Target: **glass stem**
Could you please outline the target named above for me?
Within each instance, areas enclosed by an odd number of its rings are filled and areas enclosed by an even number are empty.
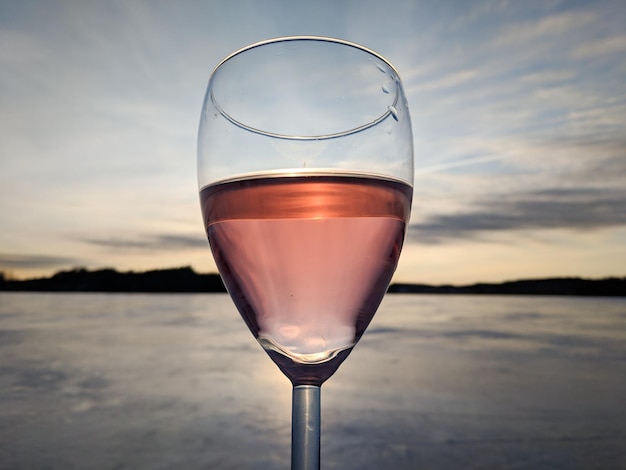
[[[291,470],[320,470],[320,397],[321,387],[312,385],[299,385],[293,387],[292,416],[292,439]]]

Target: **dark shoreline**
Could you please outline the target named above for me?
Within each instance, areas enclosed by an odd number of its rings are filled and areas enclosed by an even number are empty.
[[[180,293],[225,293],[226,290],[219,275],[214,273],[203,274],[197,273],[190,267],[156,270],[142,272],[119,272],[113,269],[103,269],[90,271],[82,268],[59,272],[50,277],[21,280],[8,279],[0,272],[0,291],[43,292],[97,292]],[[575,296],[626,296],[626,278],[585,279],[572,277],[509,281],[501,283],[480,283],[461,286],[394,283],[388,289],[388,293],[435,294],[485,294],[508,295],[552,295]]]
[[[451,294],[500,295],[535,295],[558,296],[599,296],[626,297],[626,278],[611,278],[595,280],[578,278],[550,278],[548,279],[540,279],[509,281],[501,283],[480,283],[463,286],[443,285],[437,286],[409,284],[392,284],[389,288],[388,293]]]

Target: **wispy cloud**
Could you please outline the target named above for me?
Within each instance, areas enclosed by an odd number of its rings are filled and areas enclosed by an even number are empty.
[[[521,83],[528,83],[532,85],[543,85],[555,83],[564,83],[576,76],[576,72],[572,70],[559,70],[551,69],[537,72],[531,72],[520,76],[519,79]]]
[[[537,19],[525,21],[520,24],[510,25],[505,26],[497,37],[495,43],[500,47],[504,47],[526,45],[533,42],[545,41],[548,38],[560,39],[566,34],[578,31],[582,28],[598,20],[598,15],[595,11],[569,11],[561,12]]]
[[[81,241],[94,245],[115,250],[136,251],[136,250],[149,251],[159,251],[176,250],[194,248],[208,249],[208,242],[202,236],[173,234],[159,234],[154,235],[130,238],[120,238],[116,237],[102,238],[82,238]]]
[[[582,230],[610,229],[625,226],[626,187],[626,119],[625,40],[614,3],[603,2],[586,7],[562,4],[551,12],[541,11],[537,3],[524,2],[524,12],[511,4],[502,9],[485,8],[464,17],[467,24],[484,24],[481,32],[473,32],[472,40],[457,43],[447,53],[429,57],[407,74],[416,138],[416,179],[414,217],[409,239],[421,243],[439,243],[490,238],[489,233],[508,233],[512,236],[531,231],[566,230],[574,237]],[[495,17],[499,19],[491,24],[484,20]]]
[[[454,87],[465,84],[473,79],[477,76],[478,72],[476,69],[464,69],[462,70],[454,71],[444,76],[438,76],[437,78],[427,82],[418,84],[412,88],[412,92],[424,92],[436,90],[441,90]]]
[[[603,188],[594,189],[559,189],[535,191],[524,194],[512,194],[484,201],[477,201],[467,210],[449,214],[439,214],[428,217],[424,220],[411,225],[409,231],[411,238],[422,243],[440,243],[451,240],[479,239],[495,232],[555,229],[583,230],[587,231],[626,225],[626,189],[607,190]]]
[[[0,29],[0,64],[4,67],[8,67],[26,63],[41,59],[45,55],[40,43],[36,36],[23,31],[17,31],[5,29]]]
[[[612,54],[626,52],[626,35],[619,35],[617,36],[610,36],[582,43],[574,48],[571,54],[573,58],[577,59],[602,56]]]
[[[0,253],[0,269],[5,268],[11,269],[16,268],[30,269],[33,268],[45,268],[74,265],[81,265],[84,260],[70,257],[47,255],[40,255],[9,253]]]

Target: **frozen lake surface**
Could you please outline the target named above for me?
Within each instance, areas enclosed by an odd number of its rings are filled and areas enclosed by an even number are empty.
[[[402,295],[388,295],[365,336],[336,374],[322,388],[322,469],[626,469],[626,298],[604,298]],[[0,293],[0,469],[289,469],[291,386],[254,340],[226,295],[56,294]]]

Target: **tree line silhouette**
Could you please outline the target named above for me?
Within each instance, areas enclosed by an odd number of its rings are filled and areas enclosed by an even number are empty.
[[[58,272],[49,278],[42,278],[23,280],[11,280],[0,274],[0,291],[38,291],[61,292],[126,292],[162,293],[227,292],[218,274],[199,274],[189,267],[170,269],[154,270],[143,272],[119,272],[113,269],[103,269],[90,271],[84,268]]]
[[[557,278],[510,281],[499,283],[480,283],[463,286],[442,285],[436,286],[409,284],[394,284],[390,286],[389,291],[394,293],[449,294],[485,294],[508,295],[555,295],[578,296],[626,296],[626,278],[608,278],[596,280],[576,278]]]
[[[197,273],[190,267],[155,270],[141,272],[122,272],[112,269],[89,270],[81,268],[58,272],[50,277],[21,280],[10,279],[0,271],[0,291],[59,292],[110,292],[177,293],[225,293],[226,289],[219,275],[214,273],[203,274]],[[445,294],[488,294],[511,295],[558,295],[581,296],[626,296],[626,277],[622,278],[617,277],[593,280],[573,277],[511,281],[500,283],[479,283],[465,286],[412,284],[397,283],[390,286],[388,292],[393,293]]]

